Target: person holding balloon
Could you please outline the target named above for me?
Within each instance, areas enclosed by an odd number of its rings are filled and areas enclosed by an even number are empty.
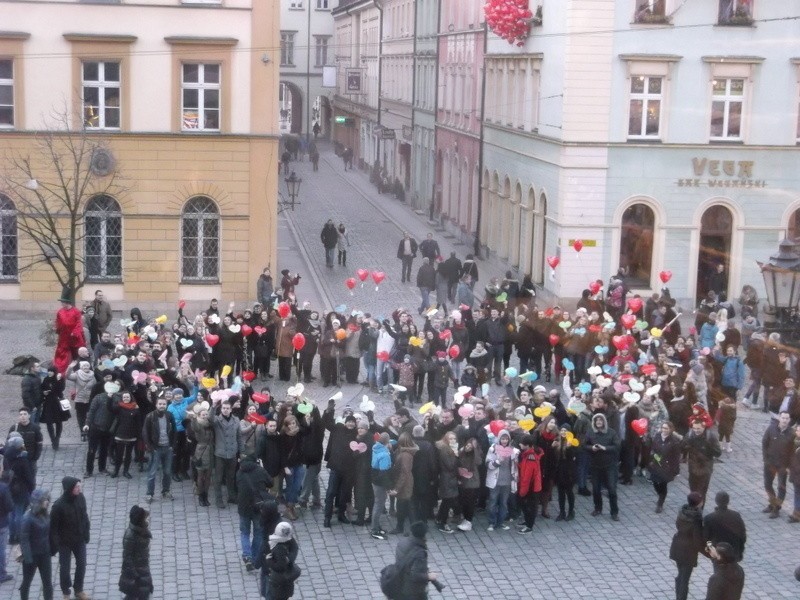
[[[487,510],[489,517],[489,524],[487,531],[498,529],[509,530],[510,526],[505,523],[508,512],[508,503],[511,493],[517,492],[517,483],[519,478],[518,461],[520,450],[511,446],[511,437],[509,431],[505,429],[500,430],[494,427],[492,432],[497,434],[497,441],[490,447],[485,460],[487,470],[486,479],[486,487],[489,491]],[[490,426],[499,423],[505,426],[505,422],[493,421]]]

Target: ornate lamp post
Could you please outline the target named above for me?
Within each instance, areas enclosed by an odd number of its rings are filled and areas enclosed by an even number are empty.
[[[295,205],[297,196],[299,195],[300,184],[302,183],[302,179],[297,177],[295,172],[292,171],[289,177],[285,179],[288,194],[290,198],[290,203],[291,209],[293,212]]]
[[[764,281],[769,307],[766,312],[765,325],[768,331],[776,331],[782,334],[783,341],[797,343],[800,339],[800,315],[798,315],[798,304],[800,300],[800,256],[797,243],[785,238],[779,245],[779,249],[777,253],[771,256],[767,263],[758,262]]]

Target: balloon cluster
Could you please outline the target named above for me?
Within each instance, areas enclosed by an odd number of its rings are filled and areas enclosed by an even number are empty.
[[[529,0],[489,0],[484,6],[487,25],[495,34],[512,44],[523,47],[528,36],[533,14],[529,8]]]

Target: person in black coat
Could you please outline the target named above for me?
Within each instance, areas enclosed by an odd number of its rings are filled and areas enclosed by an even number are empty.
[[[8,472],[11,476],[9,486],[14,506],[10,522],[10,532],[9,544],[19,544],[19,530],[23,516],[29,504],[31,494],[35,488],[35,473],[27,452],[24,448],[24,443],[20,435],[14,435],[7,440],[4,450],[3,463],[3,470]]]
[[[70,410],[64,411],[61,407],[60,402],[63,396],[65,385],[65,381],[61,373],[58,373],[54,367],[49,367],[47,375],[42,382],[42,401],[40,422],[46,424],[47,430],[54,450],[58,450],[62,431],[62,423],[70,418]]]
[[[417,254],[418,245],[416,241],[412,238],[408,232],[404,232],[404,237],[399,243],[397,253],[397,258],[401,260],[402,266],[401,283],[408,281],[410,282],[413,261]]]
[[[81,600],[88,600],[88,596],[84,593],[83,588],[86,566],[86,546],[90,540],[90,524],[85,497],[82,492],[80,479],[68,476],[62,479],[63,494],[53,504],[50,517],[50,546],[52,551],[58,551],[59,557],[60,585],[62,592],[65,597],[70,595],[70,589],[74,587],[75,597]],[[74,580],[70,580],[71,562],[72,555],[75,555],[76,567]]]
[[[333,221],[330,218],[325,224],[320,234],[320,238],[325,251],[326,265],[329,268],[333,267],[333,262],[334,250],[337,245],[339,237],[336,227]]]
[[[269,582],[269,570],[266,564],[266,557],[270,552],[269,537],[274,533],[277,526],[281,521],[278,505],[274,499],[270,499],[260,503],[260,527],[262,534],[262,539],[259,549],[259,553],[254,555],[254,564],[255,568],[260,569],[259,588],[262,597],[267,598]]]
[[[681,445],[680,438],[674,434],[674,425],[670,422],[664,422],[661,427],[661,431],[652,439],[651,452],[651,459],[648,467],[653,485],[658,497],[656,512],[660,513],[663,509],[663,505],[667,495],[668,485],[679,473],[681,456]]]
[[[412,466],[412,474],[414,482],[412,494],[412,509],[414,517],[421,520],[426,520],[432,517],[437,499],[438,473],[438,453],[433,444],[425,438],[425,429],[420,425],[415,425],[412,431],[413,442],[420,448],[414,455]],[[444,436],[447,431],[445,431],[437,440]],[[453,424],[457,425],[454,420]]]
[[[743,569],[737,562],[736,552],[732,546],[724,541],[709,547],[708,551],[714,563],[714,571],[708,582],[706,600],[741,600],[744,586],[745,575]]]
[[[350,500],[354,479],[355,455],[349,444],[357,438],[356,419],[350,412],[345,416],[344,423],[336,423],[334,419],[335,401],[331,399],[323,415],[322,420],[325,427],[330,433],[329,439],[324,458],[330,471],[325,501],[324,527],[330,528],[334,502],[338,500],[338,521],[349,525],[349,520],[345,513],[347,504]]]
[[[366,448],[363,452],[359,449],[355,456],[354,499],[356,515],[355,526],[362,526],[370,521],[366,514],[368,508],[371,512],[374,502],[372,483],[372,468],[371,464],[372,452],[372,447],[374,443],[374,435],[367,419],[362,419],[357,422],[357,436],[356,440],[359,444],[363,444]]]
[[[704,535],[705,539],[715,545],[721,542],[725,542],[731,545],[735,553],[737,562],[742,560],[746,542],[746,529],[743,519],[739,513],[728,508],[730,498],[727,492],[721,491],[715,495],[716,507],[715,511],[705,516],[703,521]]]
[[[400,540],[396,548],[395,556],[397,565],[403,567],[405,572],[401,592],[398,597],[407,600],[424,600],[428,599],[427,586],[429,581],[436,581],[437,575],[428,570],[427,547],[426,539],[427,529],[426,523],[420,521],[411,524],[411,536]]]
[[[572,433],[572,428],[569,424],[565,423],[560,425],[553,466],[555,470],[555,484],[557,488],[559,513],[555,521],[572,521],[575,516],[574,511],[575,497],[573,488],[577,479],[577,454],[578,450],[572,443],[567,440],[567,432]]]
[[[123,548],[122,567],[118,585],[119,590],[125,595],[125,600],[148,600],[154,590],[149,563],[149,548],[152,535],[149,529],[149,511],[135,504],[130,510],[129,515],[130,522],[123,539]]]
[[[702,551],[704,543],[703,534],[702,507],[702,495],[697,492],[690,492],[687,497],[687,503],[682,506],[676,519],[676,532],[673,537],[669,555],[670,559],[676,562],[678,572],[675,578],[676,600],[687,600],[690,578],[693,570],[697,565],[698,553]]]
[[[48,512],[50,507],[50,493],[42,489],[37,489],[30,495],[30,508],[24,515],[20,527],[20,537],[19,541],[22,561],[23,578],[20,588],[20,599],[28,600],[30,587],[35,573],[39,570],[45,600],[52,600],[53,595],[52,576],[52,555],[49,538],[50,521]]]
[[[310,414],[304,416],[295,410],[298,420],[302,420],[306,429],[306,433],[301,439],[305,469],[305,473],[298,504],[302,509],[308,505],[309,498],[313,498],[311,506],[321,507],[321,496],[319,478],[323,456],[323,447],[325,432],[325,428],[322,422],[322,418],[318,409],[315,405]]]
[[[294,595],[294,583],[299,577],[301,573],[300,568],[295,564],[299,551],[298,543],[294,538],[294,532],[290,523],[280,522],[276,527],[274,533],[268,537],[270,552],[265,557],[264,563],[269,572],[269,600],[288,600]]]
[[[260,545],[263,540],[259,506],[260,502],[270,499],[269,491],[273,484],[273,479],[264,468],[257,464],[253,456],[247,456],[240,462],[240,468],[236,475],[238,509],[242,550],[242,558],[248,572],[255,568],[253,562],[260,552]],[[251,525],[252,527],[252,544],[251,541]]]

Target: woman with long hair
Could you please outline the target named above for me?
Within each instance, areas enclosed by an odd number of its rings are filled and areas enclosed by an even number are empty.
[[[400,434],[395,455],[394,487],[388,494],[396,498],[397,508],[397,521],[396,526],[392,533],[397,534],[403,534],[406,520],[410,520],[411,497],[413,493],[413,480],[412,469],[414,456],[419,449],[408,432]]]

